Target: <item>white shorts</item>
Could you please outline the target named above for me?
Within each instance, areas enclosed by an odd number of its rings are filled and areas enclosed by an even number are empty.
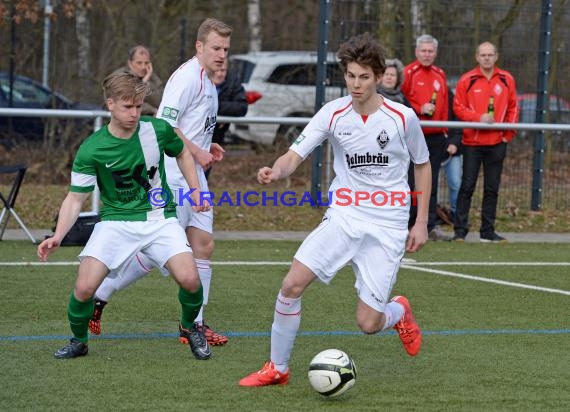
[[[202,230],[208,233],[213,234],[213,207],[207,211],[203,212],[194,212],[190,204],[186,202],[180,205],[177,205],[176,210],[177,217],[179,222],[180,226],[184,228],[190,227],[194,227]]]
[[[80,259],[87,256],[94,257],[103,263],[111,271],[110,276],[121,276],[123,271],[139,251],[145,254],[158,268],[162,268],[171,257],[181,253],[192,253],[191,249],[187,242],[186,234],[175,218],[170,218],[165,220],[138,222],[112,221],[103,221],[96,224],[93,232],[87,244],[79,255]]]
[[[320,225],[308,235],[296,253],[295,258],[313,271],[322,282],[329,284],[340,269],[350,263],[356,276],[355,288],[360,299],[375,310],[383,313],[397,278],[397,274],[405,251],[405,244],[408,234],[407,230],[390,228],[344,215],[332,209],[328,209]]]
[[[213,206],[207,212],[193,212],[191,203],[183,199],[183,202],[177,201],[177,208],[176,213],[181,226],[184,228],[189,227],[194,227],[211,234],[213,233]],[[203,171],[201,168],[197,168],[197,173],[202,192],[208,192],[209,190],[208,184]],[[179,189],[185,192],[189,189],[187,188],[172,187],[173,193],[178,193]]]

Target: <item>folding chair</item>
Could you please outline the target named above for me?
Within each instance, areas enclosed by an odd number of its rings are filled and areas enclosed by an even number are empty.
[[[36,240],[18,215],[14,209],[15,202],[27,168],[25,165],[16,165],[18,166],[0,167],[0,174],[16,174],[7,198],[0,191],[0,200],[4,206],[0,214],[0,224],[1,228],[0,233],[0,240],[2,240],[5,231],[11,214],[34,244]]]

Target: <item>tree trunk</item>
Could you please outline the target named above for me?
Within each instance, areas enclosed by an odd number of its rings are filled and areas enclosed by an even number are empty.
[[[75,23],[77,42],[78,64],[78,76],[80,83],[77,97],[78,101],[82,101],[82,92],[88,90],[89,86],[90,72],[89,58],[90,50],[90,27],[87,13],[88,11],[83,1],[77,2],[76,19],[76,25]]]
[[[260,19],[261,17],[260,3],[259,0],[248,0],[248,23],[250,39],[249,42],[249,51],[254,52],[262,50],[262,43]]]

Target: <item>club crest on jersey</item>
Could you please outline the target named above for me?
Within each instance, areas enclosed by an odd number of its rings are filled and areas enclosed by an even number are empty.
[[[502,87],[498,84],[496,84],[493,89],[495,94],[496,95],[500,95],[502,92]]]
[[[178,116],[179,112],[179,110],[174,108],[168,107],[164,107],[162,112],[161,117],[173,120],[176,120]]]
[[[386,147],[390,140],[387,132],[383,129],[377,137],[376,140],[381,149],[383,149]]]

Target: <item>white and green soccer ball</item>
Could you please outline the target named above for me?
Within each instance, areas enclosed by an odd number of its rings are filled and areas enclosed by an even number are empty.
[[[343,351],[336,349],[327,349],[317,354],[310,362],[308,374],[309,381],[313,389],[322,395],[329,398],[336,397],[345,393],[355,385],[357,372],[356,367],[353,360]]]

